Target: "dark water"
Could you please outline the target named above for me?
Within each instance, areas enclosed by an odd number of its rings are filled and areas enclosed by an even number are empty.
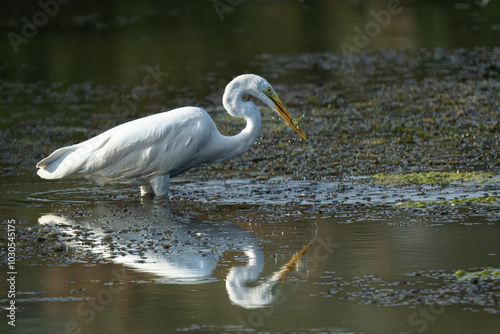
[[[458,281],[453,274],[457,270],[478,271],[487,268],[500,268],[499,191],[498,177],[487,183],[461,182],[451,185],[384,186],[371,181],[370,175],[382,171],[464,170],[499,174],[498,156],[500,3],[493,1],[371,1],[187,1],[71,2],[50,7],[45,15],[39,3],[21,1],[0,4],[0,62],[1,168],[2,276],[0,282],[1,332],[13,333],[156,333],[160,332],[371,333],[497,333],[500,326],[498,280]],[[261,137],[250,152],[230,162],[195,169],[172,182],[170,201],[141,200],[135,187],[98,186],[83,180],[44,181],[35,176],[35,163],[58,147],[78,142],[120,123],[164,109],[193,104],[208,109],[223,132],[236,133],[243,125],[226,117],[219,104],[223,90],[230,78],[245,72],[259,73],[271,82],[293,114],[308,113],[304,125],[314,142],[307,147],[266,113]],[[16,327],[9,326],[8,265],[8,222],[16,221]],[[408,200],[445,200],[449,203],[416,209],[401,204]],[[498,199],[488,203],[452,204],[452,199],[481,197]],[[35,29],[26,22],[39,22]]]

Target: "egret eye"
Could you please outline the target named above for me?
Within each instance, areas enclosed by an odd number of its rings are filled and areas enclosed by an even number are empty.
[[[272,92],[273,92],[271,87],[269,85],[266,89],[266,91],[268,94],[272,94]]]

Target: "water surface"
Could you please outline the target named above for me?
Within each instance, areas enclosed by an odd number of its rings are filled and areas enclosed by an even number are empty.
[[[341,43],[355,44],[357,32],[376,20],[372,13],[388,9],[386,1],[272,1],[221,2],[230,6],[221,14],[211,1],[168,1],[156,4],[140,1],[121,3],[68,2],[16,51],[6,37],[0,44],[1,164],[2,272],[7,273],[7,221],[16,220],[16,327],[7,325],[8,287],[5,279],[0,280],[1,330],[10,333],[156,333],[161,332],[372,333],[440,333],[497,332],[500,324],[498,280],[457,280],[456,270],[476,271],[500,267],[499,198],[499,63],[498,34],[500,22],[498,2],[402,2],[399,12],[350,57],[343,55]],[[224,87],[232,77],[250,71],[268,78],[294,117],[306,113],[303,125],[312,142],[306,145],[265,108],[262,134],[249,152],[229,162],[200,167],[172,180],[170,200],[141,199],[137,188],[111,185],[99,186],[82,179],[46,181],[36,177],[35,163],[54,150],[86,139],[122,122],[178,106],[195,105],[206,108],[224,134],[237,133],[244,125],[226,115],[220,102]],[[426,171],[490,173],[495,176],[486,182],[468,181],[445,184],[384,184],[371,177],[377,173],[405,173]],[[4,37],[11,32],[22,36],[23,17],[30,19],[42,8],[22,2],[1,4],[0,28]],[[145,78],[155,85],[144,86]]]

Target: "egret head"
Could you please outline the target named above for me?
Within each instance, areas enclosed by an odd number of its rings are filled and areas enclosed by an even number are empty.
[[[259,76],[251,74],[245,74],[237,77],[229,83],[224,94],[223,102],[226,109],[233,117],[242,117],[236,114],[238,111],[238,104],[243,96],[243,95],[248,94],[256,97],[281,116],[287,124],[295,130],[303,139],[307,141],[307,135],[298,125],[302,118],[294,119],[287,110],[270,84],[263,78]]]
[[[262,99],[267,105],[281,116],[289,126],[293,128],[303,139],[307,141],[307,135],[298,125],[303,116],[296,121],[289,113],[274,90],[271,85],[264,80],[267,85],[265,87],[262,91],[267,99]]]

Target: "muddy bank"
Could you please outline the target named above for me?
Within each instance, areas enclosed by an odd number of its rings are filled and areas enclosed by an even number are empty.
[[[368,175],[383,172],[391,173],[434,170],[461,171],[485,170],[498,175],[500,157],[498,150],[500,144],[498,119],[500,115],[499,89],[500,53],[499,48],[479,48],[471,50],[446,50],[442,49],[406,51],[385,50],[354,56],[348,60],[337,54],[313,54],[296,57],[265,57],[256,60],[265,76],[267,67],[281,68],[282,83],[287,81],[288,71],[294,76],[290,84],[276,84],[276,89],[292,114],[296,117],[306,113],[302,125],[312,141],[308,146],[287,129],[277,117],[265,110],[261,137],[248,153],[231,161],[203,167],[187,174],[211,178],[220,170],[255,170],[269,176],[286,176],[318,181],[330,180],[342,175]],[[131,87],[107,86],[89,83],[67,87],[60,84],[37,83],[27,84],[0,82],[5,110],[10,116],[3,119],[1,133],[2,174],[7,175],[31,174],[35,163],[57,147],[83,140],[120,123],[145,115],[183,105],[198,105],[208,109],[222,133],[233,134],[241,130],[243,123],[228,116],[219,104],[225,83],[219,77],[220,87],[207,97],[196,97],[180,88],[175,100],[170,100],[158,89],[134,107],[115,114],[111,107],[115,97],[130,91]],[[302,84],[293,84],[298,76]],[[307,76],[312,71],[319,73],[314,76]],[[53,102],[57,104],[57,110],[52,109]]]

